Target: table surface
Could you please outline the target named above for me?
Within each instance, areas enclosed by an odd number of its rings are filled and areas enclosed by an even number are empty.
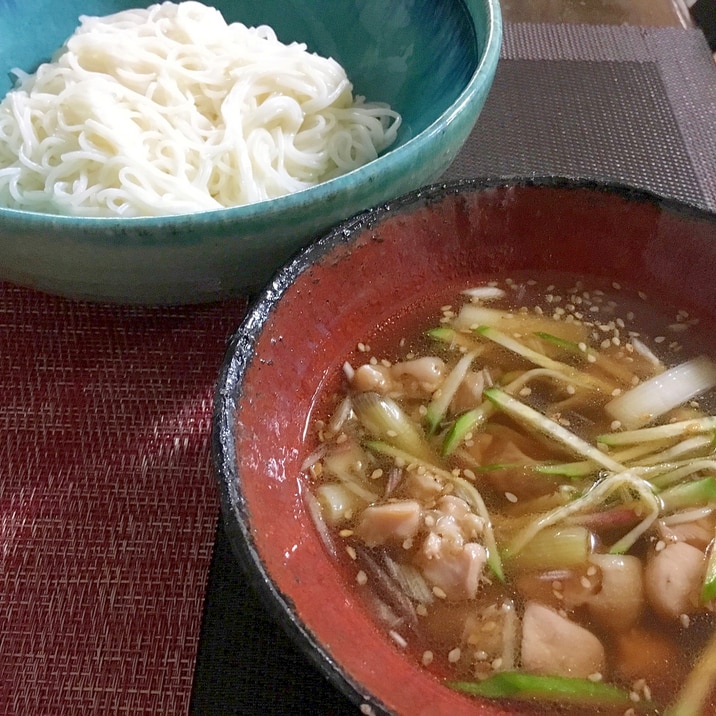
[[[243,579],[222,529],[209,452],[213,386],[228,340],[246,311],[246,298],[205,306],[169,308],[118,307],[70,301],[0,282],[0,714],[269,714],[308,713],[338,716],[359,711],[314,668],[272,620]],[[472,134],[445,178],[558,174],[625,182],[716,211],[716,66],[703,37],[671,0],[505,0],[505,42],[493,89]]]
[[[692,22],[688,12],[689,3],[685,0],[502,0],[501,6],[504,18],[509,22],[553,23],[558,22],[646,26],[691,26]]]

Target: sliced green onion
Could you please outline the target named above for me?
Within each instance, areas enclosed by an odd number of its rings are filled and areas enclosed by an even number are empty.
[[[716,364],[704,356],[699,356],[669,369],[641,383],[608,402],[604,407],[607,413],[629,430],[637,429],[655,420],[671,410],[685,403],[700,394],[716,386]]]
[[[426,331],[426,335],[434,340],[444,343],[452,347],[462,348],[470,351],[474,351],[479,348],[478,343],[468,335],[447,326],[441,326],[430,329]]]
[[[701,471],[716,471],[716,460],[688,460],[681,463],[665,463],[659,466],[655,466],[655,470],[662,468],[655,476],[648,478],[652,485],[662,490],[675,484],[680,482],[687,477]]]
[[[558,423],[501,390],[493,387],[485,390],[483,394],[501,410],[521,422],[548,436],[573,452],[584,457],[613,472],[623,472],[626,468],[598,449],[582,439]]]
[[[592,460],[585,460],[568,463],[545,463],[532,466],[533,470],[541,474],[562,476],[574,479],[587,476],[593,473],[600,468]]]
[[[450,682],[449,686],[454,689],[472,695],[492,699],[513,699],[559,703],[570,703],[586,707],[611,706],[628,707],[633,705],[628,692],[613,685],[579,678],[556,676],[544,676],[515,672],[500,672],[482,681],[468,682]],[[695,711],[688,716],[694,716]]]
[[[700,596],[700,600],[701,604],[707,604],[716,598],[716,534],[712,540],[708,558],[704,580]]]
[[[713,448],[714,442],[713,436],[705,435],[699,435],[692,438],[688,438],[663,450],[639,459],[639,465],[645,466],[669,462],[688,456],[694,456],[698,453],[711,452]],[[646,447],[651,443],[645,443]]]
[[[577,385],[592,390],[611,391],[613,386],[598,378],[582,372],[567,364],[554,360],[543,354],[530,348],[511,336],[490,326],[481,326],[474,330],[480,335],[496,343],[536,365],[544,368],[561,372]]]
[[[461,498],[472,508],[473,512],[482,518],[484,523],[484,531],[483,536],[487,553],[487,562],[495,575],[500,581],[505,582],[505,577],[502,562],[494,534],[491,517],[482,497],[476,487],[463,478],[452,476],[451,480],[455,488],[453,494]]]
[[[557,335],[567,340],[578,342],[587,340],[588,330],[584,323],[557,321],[547,316],[542,316],[532,313],[521,313],[482,306],[478,304],[469,303],[463,305],[458,314],[452,321],[452,325],[459,330],[473,330],[479,326],[490,326],[500,330],[512,332],[519,332],[524,335],[542,331]]]
[[[445,435],[441,450],[442,456],[447,456],[453,453],[454,451],[466,438],[470,434],[487,420],[494,411],[494,407],[490,402],[485,402],[480,405],[460,415],[453,423]]]
[[[633,461],[639,461],[639,464],[649,464],[645,462],[651,458],[647,457],[656,454],[661,450],[673,445],[673,440],[663,440],[631,445],[612,452],[610,454],[612,458],[623,464],[627,464]]]
[[[716,416],[709,416],[701,418],[697,418],[651,427],[604,434],[597,437],[597,442],[610,446],[623,445],[673,438],[681,438],[716,430]]]
[[[660,493],[659,497],[662,503],[662,508],[664,512],[674,512],[686,508],[703,506],[715,500],[716,500],[716,478],[712,477],[706,477],[699,480],[680,484],[669,488]]]
[[[447,413],[450,404],[457,391],[468,372],[468,371],[478,352],[473,351],[463,356],[456,364],[445,379],[440,387],[435,393],[433,398],[427,406],[426,420],[429,432],[433,434]]]
[[[603,353],[595,350],[585,344],[567,340],[546,332],[541,331],[535,334],[548,343],[553,345],[563,350],[573,356],[592,362],[602,370],[623,383],[628,383],[633,379],[633,374],[620,363],[610,358]]]
[[[430,460],[426,460],[407,451],[385,442],[381,441],[365,441],[364,446],[375,453],[389,457],[405,466],[412,465],[423,468],[427,471],[436,476],[448,480],[454,479],[454,475],[449,471],[440,467]]]

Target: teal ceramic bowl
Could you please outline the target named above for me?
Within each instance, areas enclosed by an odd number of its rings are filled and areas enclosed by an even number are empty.
[[[310,189],[280,198],[242,207],[167,217],[129,218],[76,218],[0,208],[0,279],[71,297],[124,303],[171,304],[205,302],[252,290],[264,284],[282,263],[326,228],[368,207],[380,204],[438,178],[465,142],[485,102],[498,62],[502,30],[498,0],[274,0],[213,0],[227,21],[272,25],[282,42],[301,41],[318,54],[334,56],[345,68],[356,93],[391,105],[404,116],[398,139],[389,151],[364,167]],[[11,89],[10,71],[17,67],[29,73],[49,57],[76,28],[79,15],[105,15],[139,5],[136,0],[0,0],[0,97]]]

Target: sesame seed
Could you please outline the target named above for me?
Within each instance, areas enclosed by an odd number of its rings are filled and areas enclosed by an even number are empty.
[[[513,493],[509,492],[505,492],[504,495],[507,500],[512,503],[516,503],[518,500],[517,496]]]
[[[690,618],[688,614],[681,614],[679,617],[680,622],[683,628],[687,629],[690,625]]]
[[[421,603],[416,606],[416,613],[420,616],[426,616],[428,612],[427,607],[423,604]]]
[[[349,529],[343,529],[339,531],[339,536],[343,537],[344,538],[349,537],[353,535],[353,530]]]
[[[349,544],[346,548],[346,552],[352,560],[356,560],[357,556],[356,550],[351,546]]]
[[[603,676],[600,672],[597,672],[590,674],[587,678],[591,681],[595,683],[602,681]]]
[[[399,646],[403,648],[407,647],[407,642],[404,637],[394,630],[390,630],[389,635],[393,640]]]
[[[432,591],[432,592],[437,598],[441,599],[445,599],[448,597],[447,596],[444,590],[437,586],[433,586]]]
[[[361,713],[365,716],[375,716],[375,713],[373,709],[369,704],[365,703],[361,704],[360,709]]]
[[[362,586],[366,584],[368,580],[366,573],[362,570],[361,570],[357,573],[356,578],[356,582],[360,585]]]
[[[455,663],[460,660],[461,654],[461,648],[457,647],[453,649],[448,653],[448,661],[451,663]]]
[[[422,663],[425,667],[431,664],[434,658],[434,655],[432,651],[426,650],[428,651],[423,652],[422,659]]]
[[[375,480],[383,476],[383,471],[381,468],[377,468],[371,473],[370,478],[374,480]]]

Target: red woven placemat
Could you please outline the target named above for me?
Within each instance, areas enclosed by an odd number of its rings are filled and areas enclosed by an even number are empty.
[[[188,708],[207,576],[218,513],[218,499],[211,473],[209,445],[213,388],[229,334],[239,323],[245,307],[244,301],[187,308],[149,308],[106,306],[69,301],[0,283],[0,713],[27,714],[83,713],[152,714],[186,713]]]

